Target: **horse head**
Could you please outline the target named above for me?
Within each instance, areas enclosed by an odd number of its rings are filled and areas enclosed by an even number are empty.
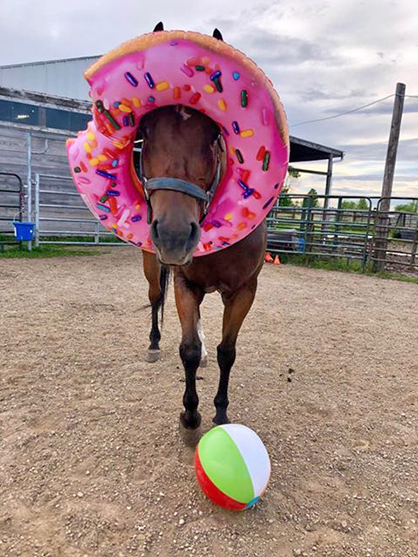
[[[208,209],[210,201],[219,182],[226,160],[219,128],[209,117],[198,111],[178,105],[161,108],[149,113],[142,119],[139,132],[143,140],[139,175],[148,199],[151,229],[151,239],[155,250],[161,262],[170,265],[184,265],[190,263],[200,238],[200,225]]]

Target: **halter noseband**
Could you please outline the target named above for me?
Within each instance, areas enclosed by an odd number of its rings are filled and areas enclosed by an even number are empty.
[[[163,190],[174,191],[188,195],[204,203],[202,215],[199,222],[200,225],[208,213],[210,205],[220,181],[221,173],[221,160],[219,156],[217,158],[217,165],[214,178],[208,190],[204,191],[198,186],[190,182],[174,178],[163,177],[147,179],[144,174],[143,159],[143,149],[141,149],[139,161],[139,178],[143,186],[145,198],[148,206],[148,224],[151,224],[152,218],[151,193],[154,191]]]

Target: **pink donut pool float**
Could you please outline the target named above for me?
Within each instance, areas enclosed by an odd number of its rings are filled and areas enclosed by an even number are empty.
[[[201,225],[201,238],[194,255],[203,256],[225,248],[244,238],[263,221],[280,193],[286,176],[289,156],[289,139],[285,114],[278,96],[271,83],[257,65],[231,46],[214,38],[194,32],[163,31],[144,35],[127,43],[105,55],[85,73],[93,103],[93,119],[85,130],[66,143],[72,176],[78,191],[93,214],[109,230],[125,241],[152,252],[145,194],[133,166],[133,149],[139,123],[143,116],[154,109],[170,105],[183,105],[203,112],[218,124],[227,148],[227,168],[210,204],[208,212]]]

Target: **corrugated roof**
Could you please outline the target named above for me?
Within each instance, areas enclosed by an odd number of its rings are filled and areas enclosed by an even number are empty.
[[[86,60],[91,60],[99,58],[102,55],[97,55],[95,56],[90,56],[80,57],[61,59],[42,61],[24,63],[16,64],[4,65],[0,65],[0,69],[16,68],[23,67],[42,65],[53,64],[67,62]]]

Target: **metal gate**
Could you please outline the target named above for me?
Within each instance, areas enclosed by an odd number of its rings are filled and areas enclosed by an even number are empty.
[[[268,250],[276,254],[287,253],[304,255],[308,261],[310,257],[344,258],[348,262],[352,259],[360,260],[362,271],[366,266],[369,250],[369,245],[372,239],[372,221],[373,215],[372,198],[368,197],[328,195],[299,195],[287,194],[278,200],[267,217],[268,231]],[[357,207],[349,208],[343,203],[362,199],[361,208]]]
[[[35,246],[42,244],[85,245],[126,245],[106,230],[92,215],[77,191],[71,177],[37,173],[35,181],[34,221],[36,225],[35,232]]]
[[[0,251],[3,251],[5,245],[18,244],[19,242],[14,237],[13,221],[23,221],[24,203],[24,186],[22,180],[18,174],[6,172],[0,172]]]

